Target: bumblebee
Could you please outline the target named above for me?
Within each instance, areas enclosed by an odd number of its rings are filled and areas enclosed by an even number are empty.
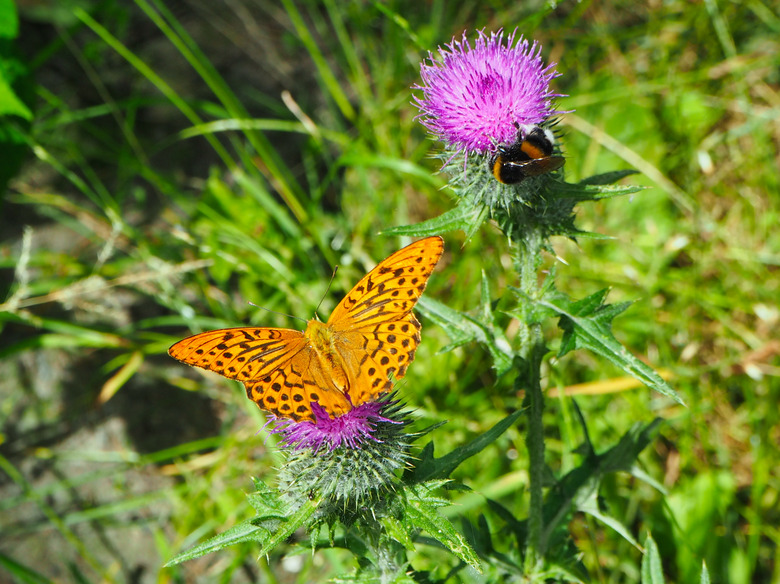
[[[527,178],[542,175],[556,170],[562,167],[565,161],[562,156],[554,155],[554,136],[550,130],[536,125],[524,128],[524,132],[518,132],[518,139],[514,144],[498,146],[498,152],[489,160],[489,168],[496,180],[504,184],[516,184]]]

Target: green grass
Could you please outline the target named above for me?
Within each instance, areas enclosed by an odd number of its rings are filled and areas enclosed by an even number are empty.
[[[668,370],[687,410],[638,387],[610,394],[577,396],[596,451],[608,448],[636,422],[666,417],[660,436],[641,456],[642,470],[668,489],[665,495],[625,473],[612,477],[601,488],[600,508],[623,522],[638,542],[651,530],[669,582],[696,582],[705,559],[713,582],[780,582],[780,439],[777,404],[780,399],[780,259],[778,149],[780,138],[779,13],[770,3],[669,2],[652,7],[623,2],[563,4],[542,18],[522,3],[466,4],[260,3],[235,14],[232,4],[172,15],[158,4],[139,1],[134,5],[106,3],[92,12],[22,13],[23,26],[36,35],[18,40],[39,84],[29,141],[32,153],[4,196],[0,256],[3,275],[0,405],[0,494],[0,564],[20,581],[125,581],[142,565],[146,580],[308,582],[318,573],[343,574],[353,566],[350,553],[333,551],[257,560],[247,545],[173,568],[160,568],[175,553],[252,515],[245,497],[254,474],[273,484],[278,454],[261,429],[264,419],[237,384],[181,366],[165,355],[168,345],[192,332],[244,323],[300,328],[292,319],[250,305],[303,318],[327,313],[369,267],[403,243],[378,231],[436,216],[451,206],[433,153],[439,147],[425,137],[410,103],[421,57],[463,30],[513,28],[543,42],[545,57],[558,62],[561,109],[577,111],[563,117],[567,180],[634,166],[643,172],[632,180],[652,188],[637,195],[579,207],[578,227],[612,238],[556,242],[558,286],[577,299],[610,286],[609,302],[636,301],[612,327],[618,339],[656,369]],[[447,332],[424,322],[423,342],[400,390],[424,425],[448,419],[432,436],[439,455],[469,440],[521,405],[509,379],[495,379],[488,356],[471,346],[440,355]],[[497,299],[515,282],[499,230],[485,227],[464,247],[462,232],[446,235],[447,253],[425,294],[464,311],[478,305],[480,272],[485,269]],[[523,517],[526,461],[523,422],[454,474],[478,493],[497,498]],[[634,546],[591,516],[577,514],[569,527],[594,582],[639,582],[641,554]],[[571,397],[547,399],[547,462],[560,475],[576,466],[582,436]],[[622,374],[591,354],[580,351],[550,361],[545,373],[549,389],[609,380]],[[454,511],[476,522],[485,502],[471,493],[453,493]],[[435,549],[421,545],[413,567],[446,572]],[[328,292],[333,266],[340,268]],[[551,348],[560,337],[550,328]]]

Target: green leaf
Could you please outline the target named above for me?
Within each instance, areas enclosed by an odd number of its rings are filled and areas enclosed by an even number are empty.
[[[405,549],[412,551],[415,549],[414,544],[407,529],[405,527],[402,522],[390,516],[381,517],[381,521],[389,537],[403,545]]]
[[[484,270],[482,270],[481,291],[480,307],[481,317],[480,321],[488,335],[488,342],[485,343],[493,359],[493,366],[499,375],[506,373],[511,367],[514,354],[513,350],[502,329],[497,325],[490,292],[490,283]]]
[[[35,101],[35,92],[33,78],[17,47],[16,39],[19,31],[19,25],[15,2],[11,0],[0,0],[0,203],[4,197],[8,181],[17,174],[30,148],[29,128],[34,116],[31,106]]]
[[[427,296],[422,296],[416,306],[423,315],[437,324],[446,332],[453,342],[440,351],[445,352],[470,342],[477,341],[484,345],[490,353],[493,360],[493,366],[499,375],[506,373],[512,366],[513,354],[511,347],[500,329],[494,326],[492,320],[488,323],[484,323],[466,314],[451,308],[442,303]]]
[[[269,488],[262,482],[255,480],[256,492],[249,495],[248,499],[257,512],[256,516],[237,525],[214,537],[179,554],[164,565],[170,566],[205,555],[235,544],[253,541],[259,542],[261,546],[257,553],[258,556],[265,555],[287,539],[298,529],[306,526],[317,508],[318,501],[304,501],[300,508],[293,511],[283,504],[278,493]]]
[[[656,544],[649,533],[648,534],[644,544],[645,550],[641,566],[641,580],[642,584],[664,584],[665,580],[663,574],[661,558]]]
[[[282,523],[281,528],[275,531],[268,540],[264,541],[262,546],[257,555],[262,556],[267,554],[271,551],[278,545],[282,543],[288,538],[297,530],[308,524],[310,519],[314,514],[317,508],[319,501],[310,501],[306,500],[296,512],[288,517],[286,522]]]
[[[14,0],[0,0],[0,38],[5,39],[15,39],[18,35],[18,17]]]
[[[517,543],[521,548],[525,546],[527,535],[527,520],[518,520],[510,510],[500,503],[492,499],[487,499],[487,503],[492,512],[502,520],[506,525],[505,529],[514,535],[517,540]]]
[[[407,500],[406,511],[407,519],[416,527],[422,529],[439,542],[455,555],[480,573],[482,572],[478,557],[466,540],[454,527],[449,521],[438,513],[436,509],[442,506],[442,499],[430,496],[433,489],[439,486],[439,481],[407,488]]]
[[[350,167],[361,167],[385,169],[390,170],[399,175],[403,175],[415,178],[426,184],[436,187],[441,186],[441,179],[435,175],[432,175],[429,170],[407,160],[388,156],[370,155],[362,151],[360,152],[351,152],[339,158],[337,162],[339,166]]]
[[[29,349],[46,348],[93,347],[121,348],[130,346],[127,340],[118,334],[100,331],[66,321],[39,317],[30,313],[15,314],[10,312],[0,312],[0,329],[5,322],[20,323],[40,329],[47,329],[53,331],[52,333],[43,333],[4,347],[0,351],[0,358],[5,358]]]
[[[284,519],[287,514],[286,508],[277,491],[268,486],[257,478],[253,477],[252,479],[255,487],[255,491],[247,495],[247,499],[256,512],[258,517]]]
[[[425,318],[431,320],[443,329],[452,341],[451,345],[444,348],[440,352],[445,352],[470,342],[487,338],[478,323],[468,316],[428,296],[423,295],[419,300],[416,307]]]
[[[39,573],[5,555],[0,553],[0,567],[5,569],[5,571],[13,577],[15,582],[27,584],[51,584],[52,581]]]
[[[587,349],[606,359],[650,388],[673,399],[682,405],[686,405],[673,389],[653,370],[633,355],[615,339],[611,330],[612,320],[628,307],[631,303],[603,304],[608,291],[605,289],[577,302],[572,301],[562,295],[539,301],[542,306],[553,309],[560,317],[559,326],[564,332],[559,353],[559,358],[577,347]]]
[[[133,351],[130,355],[126,363],[107,381],[103,384],[97,400],[99,404],[103,404],[110,400],[121,388],[140,368],[145,360],[142,351]]]
[[[231,545],[249,541],[261,541],[269,539],[271,534],[267,529],[253,524],[251,520],[247,520],[206,541],[188,550],[177,555],[166,563],[164,567],[169,567],[219,550]]]
[[[660,418],[656,418],[644,427],[640,422],[635,423],[621,438],[619,442],[605,453],[599,456],[601,469],[605,473],[622,471],[632,472],[641,451],[652,442],[664,420]]]
[[[632,175],[639,174],[638,170],[630,169],[625,170],[614,171],[589,177],[579,182],[578,185],[603,185],[612,184],[628,176]]]
[[[258,205],[272,216],[287,236],[297,238],[301,237],[301,231],[300,227],[291,214],[289,207],[285,207],[277,203],[275,197],[271,195],[261,182],[256,180],[242,172],[236,171],[235,176],[236,183],[246,190],[249,195],[255,199]],[[228,192],[233,191],[228,186]]]
[[[102,334],[96,331],[92,334],[88,334],[76,336],[72,335],[54,334],[43,334],[28,338],[0,350],[0,359],[9,355],[26,351],[32,349],[70,348],[83,347],[102,348],[106,347],[115,348],[121,345],[121,342],[114,342],[113,335]]]
[[[28,121],[33,120],[33,113],[22,101],[16,94],[6,79],[0,77],[0,115],[12,115],[20,117]]]
[[[710,579],[708,571],[706,566],[706,562],[702,562],[702,569],[701,573],[700,584],[710,584]]]
[[[634,538],[629,529],[618,520],[604,513],[599,509],[597,491],[593,489],[586,501],[582,502],[578,505],[578,510],[588,514],[607,526],[611,528],[637,549],[642,550],[639,542]]]
[[[643,427],[641,423],[634,424],[618,443],[603,454],[596,454],[591,448],[589,442],[585,443],[585,459],[582,464],[565,475],[551,490],[544,504],[545,530],[545,539],[549,538],[558,525],[564,520],[572,508],[590,512],[589,499],[597,493],[601,481],[607,473],[622,471],[631,472],[641,451],[653,440],[663,420],[658,418]]]
[[[582,201],[592,200],[594,201],[636,193],[647,189],[647,187],[636,185],[608,185],[577,183],[579,184],[562,183],[556,187],[556,195],[575,200]]]
[[[419,456],[419,460],[412,471],[411,481],[420,483],[434,479],[441,479],[448,478],[451,472],[464,461],[480,452],[513,425],[523,412],[523,410],[518,410],[509,415],[472,441],[437,459],[434,455],[432,442],[426,444]]]
[[[403,571],[392,574],[387,574],[383,573],[380,578],[375,572],[366,571],[355,574],[337,576],[328,580],[328,584],[379,584],[380,582],[383,584],[419,584],[419,582],[409,574]]]
[[[463,230],[469,239],[487,217],[489,211],[487,207],[483,205],[471,206],[467,204],[460,204],[437,217],[412,225],[392,227],[381,232],[384,235],[428,236],[456,230]]]
[[[654,477],[650,475],[644,470],[635,464],[629,472],[637,479],[649,485],[663,495],[669,495],[668,489]]]

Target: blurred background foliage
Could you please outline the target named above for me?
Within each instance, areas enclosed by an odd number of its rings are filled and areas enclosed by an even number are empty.
[[[578,227],[603,236],[559,241],[548,260],[560,288],[577,299],[609,286],[611,302],[636,302],[614,325],[616,337],[665,376],[690,406],[685,410],[618,376],[616,370],[583,351],[548,360],[547,461],[557,473],[575,467],[582,436],[573,402],[583,411],[594,446],[610,444],[636,422],[666,417],[659,440],[642,455],[643,468],[667,493],[624,475],[612,477],[600,491],[599,506],[621,520],[639,542],[652,531],[670,581],[696,582],[704,558],[714,582],[780,582],[780,427],[778,417],[780,258],[778,145],[780,141],[780,13],[773,2],[528,2],[372,2],[228,0],[18,2],[0,0],[0,326],[0,568],[19,582],[305,581],[350,570],[351,555],[334,551],[254,558],[252,547],[238,547],[170,569],[160,568],[174,553],[252,514],[244,495],[252,474],[273,482],[276,449],[261,429],[265,420],[238,384],[179,365],[164,354],[171,343],[194,331],[246,323],[298,328],[295,320],[249,305],[310,319],[324,294],[321,316],[375,263],[404,242],[379,235],[382,229],[434,217],[451,206],[434,154],[438,146],[425,137],[410,101],[421,58],[464,31],[514,29],[543,43],[545,58],[558,63],[559,109],[576,110],[561,120],[568,181],[627,167],[642,171],[631,180],[651,188],[637,195],[580,207]],[[439,454],[484,430],[521,404],[509,379],[495,378],[488,356],[468,347],[442,354],[447,332],[424,324],[424,340],[400,390],[419,418],[419,426],[448,419],[432,436]],[[447,254],[425,293],[464,311],[478,305],[481,270],[487,271],[497,301],[511,285],[511,262],[497,229],[485,229],[464,245],[462,232],[447,235]],[[453,512],[475,521],[490,496],[522,515],[526,462],[522,423],[457,473],[476,493],[455,494]],[[574,515],[569,529],[595,582],[638,582],[641,551],[589,516]],[[442,577],[447,572],[434,548],[420,546],[412,565]],[[329,292],[325,291],[334,265],[341,266]]]

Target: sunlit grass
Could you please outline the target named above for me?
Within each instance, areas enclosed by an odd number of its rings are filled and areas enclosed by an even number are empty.
[[[524,8],[431,7],[287,3],[246,8],[254,15],[244,30],[224,6],[236,39],[193,36],[209,22],[202,14],[194,22],[139,1],[140,9],[76,14],[74,41],[55,40],[51,49],[25,47],[39,63],[38,115],[31,133],[33,157],[12,185],[2,212],[21,218],[2,242],[2,267],[15,273],[0,314],[4,379],[0,384],[4,468],[15,486],[4,492],[0,560],[37,568],[28,542],[57,533],[63,544],[56,549],[92,581],[126,581],[122,571],[142,560],[112,550],[95,533],[139,529],[157,556],[142,559],[151,574],[179,550],[252,515],[244,496],[253,474],[273,482],[275,455],[261,428],[265,419],[235,384],[179,366],[164,355],[168,345],[194,331],[246,323],[301,328],[297,322],[268,310],[310,319],[323,296],[321,316],[374,264],[401,243],[376,232],[435,216],[449,206],[431,144],[414,120],[410,94],[420,57],[465,29],[515,27]],[[640,386],[605,395],[577,394],[594,445],[609,445],[635,422],[664,416],[663,436],[642,456],[643,470],[669,490],[667,496],[626,475],[613,478],[600,492],[603,507],[624,522],[639,541],[652,529],[671,581],[694,581],[705,559],[715,582],[773,581],[779,577],[778,452],[780,245],[778,229],[778,15],[762,3],[723,5],[674,2],[636,15],[634,4],[563,5],[524,33],[539,39],[560,69],[561,109],[577,109],[562,125],[569,181],[623,167],[643,171],[630,180],[651,188],[634,196],[581,207],[578,227],[612,238],[556,242],[558,287],[578,298],[611,287],[610,302],[636,301],[614,324],[615,335],[656,369],[665,369],[690,408],[671,407]],[[424,321],[424,342],[400,389],[424,424],[448,419],[432,438],[460,445],[521,405],[509,379],[496,379],[488,357],[472,346],[438,355],[447,333]],[[461,233],[450,234],[443,266],[432,278],[425,294],[465,311],[478,304],[480,271],[487,271],[497,299],[512,285],[498,230],[485,229],[464,246]],[[476,491],[511,505],[522,500],[526,464],[521,424],[455,474]],[[595,582],[638,582],[639,551],[590,517],[577,516],[570,527]],[[247,546],[162,573],[186,582],[193,573],[251,573],[284,580],[292,568],[319,575],[324,560],[335,575],[350,570],[347,553],[303,554],[301,564],[258,563]],[[547,400],[548,464],[560,474],[576,466],[582,435],[570,396]],[[622,374],[591,355],[579,352],[551,362],[546,374],[551,389],[612,379]],[[259,30],[277,36],[276,53],[239,85],[209,50],[245,55]],[[85,449],[70,438],[113,419],[124,420],[110,442]],[[164,393],[186,400],[204,399],[204,410],[166,406],[171,422],[152,423]],[[63,62],[96,92],[89,100],[48,71]],[[159,45],[154,50],[126,38],[128,24],[140,22]],[[471,493],[453,496],[472,522],[484,508]],[[436,553],[423,546],[419,566],[436,567]],[[115,490],[92,495],[113,475]],[[31,224],[28,249],[18,227]],[[16,506],[30,509],[25,517],[9,515]],[[73,477],[76,461],[91,469]],[[122,409],[139,411],[134,425]],[[137,489],[146,476],[156,487]],[[198,426],[198,411],[213,423]],[[131,432],[145,435],[146,451]],[[334,265],[341,267],[326,293]]]

